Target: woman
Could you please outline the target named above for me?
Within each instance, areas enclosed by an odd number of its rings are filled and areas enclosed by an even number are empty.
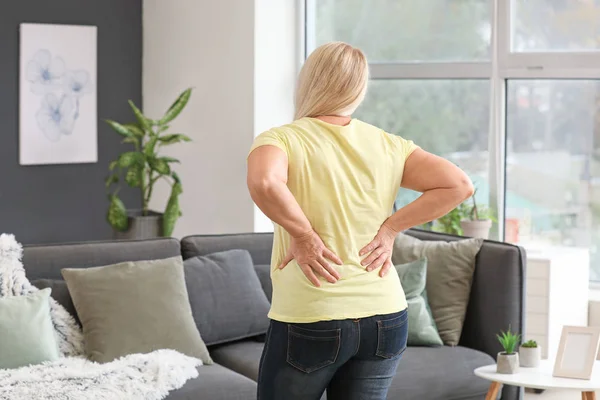
[[[372,400],[385,399],[407,341],[407,305],[397,273],[391,262],[394,239],[399,232],[442,216],[473,194],[473,187],[467,176],[453,164],[419,148],[412,142],[350,117],[365,96],[368,78],[368,64],[363,52],[344,43],[336,42],[322,45],[309,56],[299,75],[296,96],[296,120],[291,124],[269,130],[257,137],[248,157],[248,184],[251,196],[258,206],[275,224],[271,271],[273,287],[272,305],[269,315],[271,321],[260,366],[258,389],[258,400],[319,399],[327,388],[327,400]],[[396,194],[400,187],[422,192],[419,198],[390,216]]]

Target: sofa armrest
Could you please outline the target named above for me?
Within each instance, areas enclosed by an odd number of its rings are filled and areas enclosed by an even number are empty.
[[[511,244],[486,240],[477,256],[476,265],[467,312],[459,345],[486,352],[495,359],[501,348],[496,336],[501,330],[510,329],[521,334],[525,331],[525,272],[526,264],[525,249]],[[406,233],[423,240],[436,240],[453,241],[462,239],[461,237],[413,229]]]

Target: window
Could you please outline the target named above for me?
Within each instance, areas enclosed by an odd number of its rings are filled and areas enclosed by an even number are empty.
[[[346,41],[363,49],[370,61],[371,81],[367,97],[357,112],[357,117],[414,141],[427,150],[449,159],[469,173],[476,186],[478,204],[487,204],[498,217],[493,237],[517,243],[529,248],[576,248],[589,253],[591,278],[600,282],[600,67],[600,0],[343,0],[306,0],[306,53],[323,43],[334,40]],[[396,203],[400,206],[414,200],[419,194],[401,190]]]
[[[429,0],[410,1],[386,0],[367,1],[363,0],[315,0],[312,6],[315,23],[314,39],[317,45],[334,40],[340,40],[359,46],[367,52],[371,62],[415,61],[455,61],[490,60],[490,8],[487,0],[469,0],[463,1]]]
[[[598,38],[600,34],[600,9],[596,0],[520,0],[513,3],[511,45],[513,51],[520,52],[555,51],[581,51],[598,50],[600,46]]]

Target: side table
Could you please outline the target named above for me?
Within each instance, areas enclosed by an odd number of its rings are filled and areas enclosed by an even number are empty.
[[[592,378],[588,380],[552,377],[554,361],[542,360],[539,367],[533,368],[528,368],[520,367],[519,371],[515,374],[500,374],[496,373],[496,364],[477,368],[474,372],[476,376],[483,378],[492,382],[485,400],[496,400],[499,391],[502,384],[535,389],[570,389],[582,392],[582,400],[596,400],[595,392],[600,389],[600,362],[596,362]]]

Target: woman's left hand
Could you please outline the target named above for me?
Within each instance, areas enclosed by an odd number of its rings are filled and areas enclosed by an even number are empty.
[[[394,241],[397,235],[397,232],[387,225],[386,220],[381,226],[377,234],[373,240],[359,252],[360,257],[367,255],[361,263],[369,272],[377,268],[382,267],[379,273],[381,277],[385,276],[392,266],[392,263],[391,259]]]

